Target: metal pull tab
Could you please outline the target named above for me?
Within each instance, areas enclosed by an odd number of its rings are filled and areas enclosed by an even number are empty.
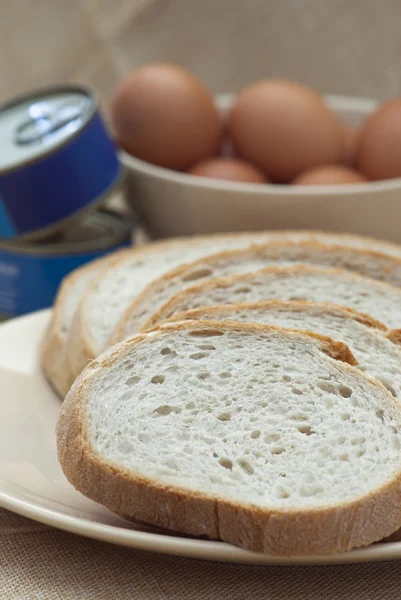
[[[82,118],[84,106],[79,106],[71,104],[66,104],[59,107],[54,113],[46,112],[33,117],[31,116],[17,127],[14,140],[17,145],[27,145],[36,143],[43,140],[47,136],[60,130],[68,126],[72,126],[76,128],[80,125]]]

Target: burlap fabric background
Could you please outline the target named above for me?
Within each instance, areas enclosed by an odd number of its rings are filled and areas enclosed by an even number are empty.
[[[250,82],[268,76],[294,78],[325,92],[383,99],[400,94],[401,8],[399,0],[91,0],[0,0],[0,36],[2,53],[0,85],[0,102],[24,91],[62,81],[82,82],[93,86],[106,113],[116,84],[127,72],[143,63],[162,60],[178,63],[190,69],[215,92],[234,92]]]
[[[192,560],[136,551],[86,539],[49,528],[0,509],[0,600],[7,600],[171,600],[338,600],[401,600],[401,566],[399,562],[377,563],[362,565],[315,567],[277,567],[232,565]]]

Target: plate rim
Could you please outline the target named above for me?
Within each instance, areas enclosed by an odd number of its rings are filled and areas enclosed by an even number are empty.
[[[44,507],[33,501],[28,502],[4,490],[4,479],[0,473],[0,507],[25,517],[57,529],[96,540],[145,551],[157,552],[162,554],[218,562],[228,562],[246,565],[297,566],[321,566],[395,560],[401,558],[401,542],[383,542],[339,554],[307,556],[282,557],[253,552],[219,541],[169,535],[126,528],[82,518]],[[4,330],[23,327],[25,322],[41,327],[44,321],[50,317],[51,309],[44,309],[0,324],[0,343]]]
[[[135,530],[89,520],[42,507],[37,504],[27,502],[2,491],[0,478],[0,506],[16,514],[62,531],[100,541],[144,551],[148,551],[173,556],[219,562],[239,563],[245,565],[286,566],[323,566],[396,560],[401,558],[401,542],[381,543],[339,554],[325,555],[283,557],[251,552],[220,541],[175,536]]]

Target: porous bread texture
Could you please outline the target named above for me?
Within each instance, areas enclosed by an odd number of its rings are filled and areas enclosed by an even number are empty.
[[[365,315],[350,309],[328,303],[324,304],[301,301],[262,301],[254,303],[233,304],[195,309],[173,315],[168,321],[173,322],[191,320],[227,321],[266,324],[286,328],[309,331],[330,337],[337,341],[345,342],[358,362],[358,368],[370,376],[379,380],[389,390],[391,394],[401,400],[401,345],[392,341],[392,336],[383,324]]]
[[[67,276],[63,280],[55,300],[52,315],[44,336],[41,348],[41,366],[45,376],[59,395],[64,399],[75,377],[70,365],[67,354],[66,343],[76,309],[85,293],[95,279],[111,260],[110,255],[93,261],[75,270]]]
[[[216,278],[252,271],[271,265],[290,265],[294,263],[341,267],[397,286],[401,286],[401,259],[381,253],[344,246],[324,244],[315,240],[307,240],[295,242],[285,239],[261,245],[254,245],[249,248],[219,253],[195,261],[191,264],[182,266],[173,270],[153,281],[132,302],[122,315],[117,325],[111,341],[115,343],[152,326],[150,317],[175,294],[189,287],[199,280],[205,281]]]
[[[206,255],[224,250],[245,248],[253,244],[276,240],[278,244],[302,242],[318,245],[329,242],[332,247],[341,246],[342,264],[367,272],[380,278],[391,277],[397,282],[401,281],[401,258],[396,256],[400,249],[396,246],[362,237],[303,231],[261,232],[198,237],[171,241],[163,248],[163,242],[150,245],[145,262],[129,259],[120,261],[95,282],[76,314],[69,341],[69,358],[75,375],[79,374],[86,364],[114,341],[113,332],[122,315],[133,300],[147,285],[173,268],[195,260]],[[268,257],[258,255],[254,261],[251,257],[247,268],[243,264],[242,271],[260,267],[266,264]],[[233,265],[220,275],[238,272],[238,268]],[[336,264],[336,254],[326,257],[330,264]],[[298,260],[302,261],[302,250],[298,250]],[[369,257],[364,253],[370,244]],[[358,247],[363,256],[358,260]],[[152,306],[153,312],[158,307]]]
[[[70,360],[72,352],[68,352],[70,334],[76,312],[82,299],[90,287],[106,268],[112,268],[115,263],[133,255],[143,254],[149,251],[150,246],[139,246],[134,248],[126,248],[118,250],[76,269],[64,278],[54,302],[53,312],[42,343],[41,352],[41,366],[45,376],[59,395],[64,398],[75,379],[74,360]],[[163,242],[155,243],[152,247],[168,247],[169,242]]]
[[[262,238],[266,233],[242,234],[214,236],[199,236],[191,238],[181,238],[152,243],[138,251],[134,250],[119,257],[94,281],[76,312],[69,332],[68,349],[69,362],[75,377],[79,374],[89,361],[96,357],[109,345],[110,337],[121,314],[134,296],[139,293],[152,280],[179,264],[190,262],[214,249],[248,246],[253,240]]]
[[[401,406],[383,387],[355,369],[327,355],[352,359],[346,346],[318,336],[259,325],[205,322],[171,324],[114,347],[88,366],[69,392],[57,425],[58,456],[65,475],[79,491],[116,512],[171,530],[221,539],[251,550],[279,555],[335,553],[366,545],[393,533],[401,524],[401,504],[398,499],[401,482]]]
[[[263,300],[301,300],[319,302],[332,302],[365,313],[382,322],[390,329],[399,330],[401,326],[401,289],[345,270],[303,265],[285,267],[270,267],[254,272],[213,280],[190,287],[175,295],[147,321],[146,327],[150,328],[178,313],[197,308],[232,303],[255,302]],[[392,336],[398,336],[395,331]]]
[[[44,337],[41,353],[41,362],[44,373],[57,392],[64,397],[80,367],[74,368],[76,361],[81,360],[81,366],[87,362],[91,357],[86,355],[86,346],[81,347],[71,343],[72,367],[69,360],[66,345],[74,315],[81,300],[101,269],[123,256],[128,250],[118,251],[78,269],[65,278],[55,301],[54,308],[50,324]],[[274,239],[281,240],[285,239],[294,241],[313,240],[352,247],[369,249],[386,253],[392,256],[401,256],[401,247],[393,244],[363,237],[344,234],[332,234],[316,231],[272,231],[270,232],[250,233],[244,234],[240,237],[257,242]],[[152,252],[162,245],[167,252],[169,246],[177,245],[177,240],[165,240],[138,249]],[[208,238],[203,237],[187,238],[179,238],[178,243],[184,246],[189,244],[204,243],[205,239],[216,240],[216,235]],[[80,337],[80,319],[76,324],[75,330]],[[232,235],[218,237],[232,238]]]
[[[101,269],[105,267],[109,261],[114,261],[128,252],[133,251],[146,252],[156,246],[163,246],[166,250],[170,244],[189,243],[199,240],[203,241],[205,237],[197,236],[190,238],[180,238],[170,239],[130,249],[119,250],[93,261],[75,270],[64,278],[59,291],[54,302],[54,308],[52,316],[52,322],[55,330],[62,339],[68,334],[75,312],[84,294]],[[242,234],[259,243],[261,239],[278,239],[285,238],[294,241],[314,240],[322,242],[336,243],[344,245],[387,253],[391,256],[401,257],[401,246],[367,237],[344,234],[333,234],[317,231],[276,231]],[[215,239],[212,235],[210,239]]]

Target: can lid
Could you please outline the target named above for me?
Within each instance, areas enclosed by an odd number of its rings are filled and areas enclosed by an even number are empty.
[[[82,254],[109,250],[122,244],[129,240],[132,234],[133,223],[129,215],[119,213],[109,209],[102,208],[89,213],[72,226],[60,231],[51,238],[37,242],[28,242],[21,240],[0,240],[0,251],[5,251],[16,254],[39,256],[60,256]]]
[[[60,145],[73,136],[88,122],[96,108],[94,99],[89,90],[76,86],[64,86],[41,91],[15,99],[0,107],[0,137],[1,141],[0,164],[0,172],[5,171],[39,158]]]

